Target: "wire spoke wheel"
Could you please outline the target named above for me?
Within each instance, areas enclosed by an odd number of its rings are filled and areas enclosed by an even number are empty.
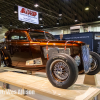
[[[78,67],[77,67],[75,62],[73,58],[70,56],[66,54],[58,54],[58,55],[50,57],[50,58],[47,62],[46,66],[46,70],[47,76],[49,80],[52,84],[52,85],[60,88],[64,88],[64,89],[69,87],[74,84],[78,76]]]
[[[50,67],[51,70],[54,78],[57,80],[62,81],[66,80],[69,76],[70,72],[68,65],[63,61],[58,59],[58,60],[53,61]]]
[[[90,51],[90,55],[92,56],[91,66],[91,70],[86,74],[90,75],[94,75],[97,74],[100,70],[100,57],[97,53]]]
[[[91,70],[92,71],[93,71],[97,68],[98,64],[96,59],[93,57],[92,57]]]
[[[6,65],[7,67],[11,66],[12,62],[10,56],[11,55],[7,52],[9,51],[3,50],[3,53],[0,54],[0,62],[1,66],[3,63],[5,67]]]

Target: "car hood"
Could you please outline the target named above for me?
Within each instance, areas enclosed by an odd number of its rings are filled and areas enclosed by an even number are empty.
[[[69,41],[67,41],[63,40],[65,41],[61,40],[62,41],[58,40],[52,40],[48,41],[42,41],[41,40],[40,45],[58,45],[63,46],[68,45],[72,46],[76,45],[77,46],[81,44],[82,45],[86,44],[85,43],[81,41],[71,41],[73,40]]]

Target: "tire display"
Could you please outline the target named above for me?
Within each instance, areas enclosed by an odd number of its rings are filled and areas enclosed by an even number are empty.
[[[73,83],[74,85],[74,83],[76,80],[78,76],[78,69],[75,63],[75,62],[72,57],[66,54],[65,55],[61,54],[57,54],[59,55],[53,56],[47,61],[46,68],[46,70],[47,76],[49,80],[52,84],[54,86],[59,88],[63,88],[64,89],[70,87]]]
[[[90,51],[90,54],[92,57],[91,70],[91,71],[86,74],[90,75],[94,75],[97,74],[100,70],[100,57],[97,53]]]

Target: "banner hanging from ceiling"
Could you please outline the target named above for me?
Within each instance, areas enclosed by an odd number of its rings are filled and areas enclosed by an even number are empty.
[[[18,6],[18,20],[26,22],[35,24],[39,24],[38,12],[35,11],[21,6]]]

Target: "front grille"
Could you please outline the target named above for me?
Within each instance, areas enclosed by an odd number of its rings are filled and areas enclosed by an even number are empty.
[[[91,69],[89,57],[89,50],[88,45],[84,45],[83,47],[82,45],[82,56],[84,68],[85,73],[88,73]]]

